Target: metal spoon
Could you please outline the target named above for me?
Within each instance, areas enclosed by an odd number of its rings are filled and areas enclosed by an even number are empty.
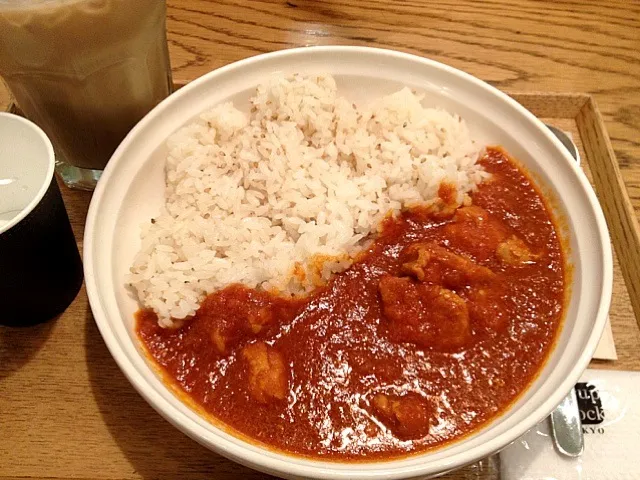
[[[550,415],[551,427],[552,434],[555,446],[558,452],[569,457],[577,457],[581,455],[584,449],[584,441],[577,398],[574,387],[569,393]],[[546,125],[563,144],[580,165],[580,158],[578,150],[576,146],[569,136],[562,131],[552,126]]]
[[[559,129],[553,126],[546,124],[547,128],[554,134],[567,149],[574,158],[579,166],[581,162],[579,152],[575,144],[572,140],[566,133]]]
[[[582,454],[584,447],[584,441],[577,400],[575,390],[573,387],[570,392],[550,415],[552,436],[553,436],[555,446],[559,453],[569,457],[577,457]]]

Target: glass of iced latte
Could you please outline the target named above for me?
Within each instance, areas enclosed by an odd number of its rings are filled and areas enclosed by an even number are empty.
[[[22,112],[41,127],[51,139],[56,150],[58,171],[68,186],[87,189],[93,188],[112,153],[131,128],[151,109],[171,92],[172,85],[165,26],[166,0],[0,0],[0,73]]]

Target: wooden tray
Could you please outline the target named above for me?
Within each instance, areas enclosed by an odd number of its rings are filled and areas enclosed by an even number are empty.
[[[43,472],[54,478],[152,479],[259,479],[267,476],[240,466],[203,448],[163,420],[136,392],[120,371],[105,346],[96,327],[83,289],[68,310],[56,321],[30,329],[0,329],[0,479],[22,477],[43,478]],[[619,360],[613,362],[593,361],[590,367],[624,370],[640,370],[640,267],[640,231],[601,117],[592,98],[583,94],[513,93],[513,97],[545,122],[571,133],[584,161],[583,166],[595,188],[606,215],[615,251],[613,299],[610,317]],[[63,188],[63,195],[80,249],[90,193]],[[499,478],[499,458],[495,456],[441,478],[456,479],[495,480]],[[0,108],[8,103],[0,96]]]

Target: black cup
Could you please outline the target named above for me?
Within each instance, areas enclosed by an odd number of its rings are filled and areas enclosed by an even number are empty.
[[[51,143],[41,129],[22,117],[0,112],[0,221],[0,324],[11,326],[28,326],[48,321],[63,312],[76,296],[82,284],[83,276],[82,263],[69,220],[54,173],[55,163],[53,150]]]

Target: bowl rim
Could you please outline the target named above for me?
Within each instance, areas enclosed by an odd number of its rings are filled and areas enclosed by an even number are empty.
[[[437,465],[416,463],[409,466],[393,465],[406,458],[385,461],[352,463],[352,469],[337,469],[346,462],[329,462],[289,454],[258,446],[259,454],[249,449],[257,446],[239,437],[239,444],[235,444],[216,432],[208,432],[161,397],[134,366],[110,327],[96,280],[96,269],[94,263],[94,242],[93,232],[99,216],[100,204],[108,182],[117,167],[117,162],[110,162],[105,169],[91,200],[85,227],[83,255],[87,293],[97,326],[113,358],[133,386],[158,413],[192,439],[236,462],[264,472],[291,478],[295,477],[337,479],[357,478],[368,479],[393,479],[438,474],[467,465],[498,451],[514,441],[537,423],[543,420],[560,402],[575,384],[593,356],[606,322],[611,300],[613,276],[613,263],[609,235],[604,215],[595,194],[584,173],[550,130],[530,112],[502,91],[471,75],[442,63],[416,55],[387,49],[356,46],[314,46],[287,49],[253,56],[218,68],[194,80],[161,102],[134,127],[113,154],[112,158],[120,157],[137,133],[161,113],[163,106],[175,102],[191,90],[223,73],[245,68],[256,62],[302,54],[327,53],[334,54],[347,53],[380,55],[402,59],[450,74],[470,83],[508,105],[545,135],[565,159],[588,202],[598,228],[597,239],[602,247],[602,289],[592,330],[581,354],[554,393],[510,429],[467,451],[456,453],[440,461]],[[426,457],[433,452],[424,452],[406,457],[412,459]],[[358,465],[380,466],[374,470],[357,470]],[[205,436],[217,436],[215,443]],[[223,431],[220,427],[213,425],[214,430]]]

